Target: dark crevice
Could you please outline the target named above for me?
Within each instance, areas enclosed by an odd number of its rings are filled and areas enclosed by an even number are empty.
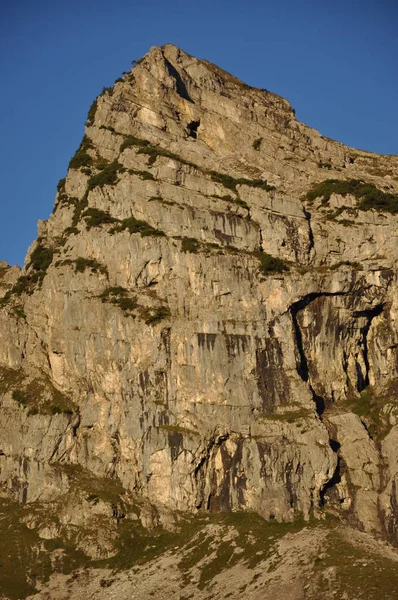
[[[362,425],[367,433],[368,436],[370,440],[372,440],[374,439],[371,433],[370,432],[368,427],[366,423],[363,419],[360,419]]]
[[[191,137],[196,140],[197,138],[197,132],[198,128],[200,125],[200,120],[196,120],[198,121],[193,121],[189,123],[187,127],[189,134],[188,132],[189,137]]]
[[[314,237],[312,228],[311,223],[311,213],[307,211],[305,209],[303,210],[305,218],[308,224],[309,232],[309,243],[307,251],[308,259],[309,261],[311,252],[314,248]]]
[[[319,297],[327,297],[348,295],[344,292],[334,292],[336,293],[324,292],[320,293],[314,292],[307,295],[303,298],[290,306],[290,310],[292,318],[296,341],[296,344],[300,359],[297,365],[297,371],[303,381],[308,382],[309,376],[309,372],[308,365],[303,346],[302,334],[297,317],[298,313],[311,303],[314,300]]]
[[[309,368],[306,355],[304,349],[303,336],[298,319],[298,313],[305,308],[315,299],[322,296],[342,296],[353,295],[360,292],[358,290],[354,292],[318,293],[310,293],[300,300],[292,304],[290,308],[299,360],[296,367],[298,373],[303,381],[307,382],[315,403],[317,412],[321,419],[325,408],[325,400],[316,393],[309,381],[310,377]],[[383,304],[379,304],[372,308],[361,311],[357,311],[353,313],[354,318],[366,317],[366,324],[360,329],[365,367],[365,375],[358,369],[358,391],[361,391],[369,385],[369,369],[368,342],[367,338],[371,325],[373,319],[382,313],[384,306]],[[337,454],[337,465],[333,475],[320,492],[320,496],[319,503],[321,507],[325,505],[328,497],[342,503],[344,499],[339,498],[337,492],[336,485],[341,482],[342,459],[339,455],[340,443],[333,438],[329,431],[329,444],[333,452]],[[362,422],[370,438],[373,438],[367,428],[366,423]],[[346,371],[347,358],[344,357]],[[310,241],[310,247],[313,242],[313,237]]]
[[[365,317],[367,321],[365,325],[361,327],[360,332],[362,337],[363,355],[365,366],[365,373],[364,375],[358,367],[357,371],[357,388],[359,393],[369,386],[369,368],[370,370],[368,351],[368,335],[373,319],[382,313],[384,306],[383,304],[377,304],[374,308],[366,310],[354,312],[354,317],[357,318]]]
[[[165,63],[168,71],[171,76],[175,79],[176,83],[176,90],[179,96],[184,99],[193,104],[194,102],[191,97],[190,97],[185,84],[176,68],[165,58]]]
[[[299,374],[302,380],[308,383],[309,379],[309,369],[307,359],[304,350],[302,332],[298,320],[298,313],[311,303],[314,300],[319,297],[326,296],[331,296],[348,295],[344,292],[327,293],[329,292],[317,293],[314,292],[307,295],[300,300],[292,304],[290,308],[295,335],[296,345],[299,356],[299,361],[296,366],[298,374]],[[316,408],[317,414],[321,417],[325,410],[325,400],[317,394],[311,384],[309,382],[309,386]]]
[[[337,484],[341,482],[341,475],[340,471],[341,467],[341,460],[340,456],[337,456],[337,463],[336,468],[331,478],[324,486],[320,492],[320,498],[319,503],[320,507],[325,506],[326,502],[326,496],[328,492],[332,490]],[[330,443],[333,441],[331,439]]]
[[[329,444],[333,452],[337,452],[340,449],[341,445],[338,441],[330,437],[329,440]]]
[[[309,386],[312,396],[314,402],[316,407],[316,411],[319,416],[321,417],[325,410],[325,399],[317,394],[314,390],[311,384],[309,384]]]
[[[225,434],[215,437],[214,436],[209,439],[206,450],[200,459],[194,470],[194,476],[196,481],[198,485],[202,487],[201,493],[203,494],[203,488],[201,484],[203,485],[203,476],[200,475],[202,470],[206,471],[212,455],[214,453],[214,449],[218,448],[224,442],[229,438],[229,433],[225,433]],[[211,491],[206,501],[202,498],[197,500],[196,507],[197,509],[201,509],[205,501],[206,510],[210,509],[212,499],[212,495]]]

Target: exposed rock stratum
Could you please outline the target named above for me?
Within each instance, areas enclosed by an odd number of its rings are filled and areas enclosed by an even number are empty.
[[[29,250],[23,270],[0,263],[0,487],[3,504],[1,560],[4,598],[21,598],[41,588],[36,598],[80,598],[84,586],[76,571],[77,588],[66,592],[66,575],[53,575],[50,588],[44,583],[50,574],[88,565],[115,569],[121,556],[145,556],[146,548],[169,535],[172,545],[184,529],[191,531],[194,547],[210,537],[221,556],[224,549],[238,548],[239,578],[254,598],[299,598],[332,597],[338,585],[337,566],[303,565],[295,585],[291,579],[299,555],[320,554],[331,518],[340,536],[351,527],[351,541],[373,545],[371,562],[389,560],[391,581],[398,583],[395,549],[398,544],[398,299],[397,288],[398,158],[351,149],[298,122],[290,103],[275,94],[248,86],[207,61],[197,60],[172,45],[154,48],[111,88],[105,89],[90,108],[83,142],[71,161],[66,179],[60,182],[52,216],[39,224],[38,238]],[[264,575],[261,587],[244,575],[264,558],[260,542],[257,563],[245,554],[255,538],[216,515],[241,513],[279,533],[301,525],[301,533],[281,537],[276,554],[293,567],[284,571],[288,588],[280,588]],[[211,571],[211,558],[204,552],[190,563],[186,538],[180,542],[180,584],[165,583],[164,597],[183,597],[183,588],[198,598],[240,598],[239,584],[220,570]],[[123,574],[115,598],[151,597],[151,588],[140,590]],[[112,581],[96,570],[87,584],[109,599]],[[177,561],[177,550],[147,560],[158,561]],[[24,572],[11,577],[7,569],[17,560]],[[355,598],[382,598],[368,588]],[[203,560],[205,576],[189,571]]]

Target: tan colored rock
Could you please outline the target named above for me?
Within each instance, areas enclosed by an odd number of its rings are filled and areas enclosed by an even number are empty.
[[[378,533],[387,528],[396,542],[397,509],[392,447],[387,436],[382,457],[354,413],[333,413],[333,404],[358,399],[369,383],[380,398],[398,376],[397,313],[397,216],[386,212],[359,210],[355,196],[332,194],[328,205],[317,198],[312,205],[304,199],[315,183],[330,179],[363,179],[392,194],[398,192],[398,158],[357,151],[330,140],[296,120],[290,104],[279,96],[247,86],[207,61],[199,61],[171,45],[152,49],[132,71],[97,99],[78,167],[72,164],[48,222],[40,222],[38,240],[30,247],[23,272],[0,265],[1,308],[0,313],[0,482],[2,495],[26,502],[50,502],[74,488],[68,468],[80,468],[98,478],[120,481],[124,488],[151,505],[142,516],[144,526],[172,523],[172,511],[249,510],[281,522],[321,515],[326,490],[335,483],[340,458],[348,469],[340,476],[341,514],[349,507],[361,529]],[[41,401],[34,411],[26,386],[39,379],[49,382],[45,411]],[[284,261],[290,270],[261,274],[260,259],[265,253]],[[338,451],[330,442],[330,422],[337,430]],[[57,392],[73,404],[72,408],[56,405]],[[93,540],[89,554],[94,556],[102,542]],[[382,468],[391,469],[387,479],[380,475]]]

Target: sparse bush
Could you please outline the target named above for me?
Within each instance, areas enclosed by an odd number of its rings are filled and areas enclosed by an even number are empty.
[[[118,306],[127,316],[131,316],[132,313],[138,306],[136,297],[128,297],[128,290],[122,287],[111,287],[104,290],[99,297],[103,302],[107,302]]]
[[[74,156],[71,159],[68,167],[74,169],[79,169],[83,167],[90,167],[93,163],[93,159],[87,151],[94,148],[94,147],[91,141],[85,134],[80,145]]]
[[[142,147],[150,145],[150,141],[142,139],[132,135],[130,135],[125,138],[120,147],[120,153],[121,153],[127,148],[134,147],[134,146],[138,147]]]
[[[155,324],[164,319],[170,317],[170,312],[169,308],[164,306],[159,307],[154,309],[146,309],[143,313],[144,318],[147,325],[151,325]]]
[[[235,178],[229,175],[220,173],[215,171],[208,171],[208,173],[211,177],[213,181],[220,183],[225,187],[234,191],[236,191],[237,185],[246,185],[252,187],[263,189],[267,191],[275,190],[275,186],[271,185],[265,180],[252,180],[245,178]]]
[[[201,246],[201,244],[197,239],[188,237],[183,237],[182,240],[181,247],[181,251],[185,253],[189,252],[190,253],[196,253],[200,250]]]
[[[87,208],[83,214],[83,218],[85,219],[87,228],[90,229],[93,227],[98,227],[100,226],[114,223],[118,221],[117,219],[113,217],[107,212],[94,208]]]
[[[62,193],[65,192],[65,188],[66,178],[61,178],[63,179],[60,179],[57,185],[57,189],[58,193]]]
[[[90,126],[93,125],[97,108],[98,104],[98,98],[96,98],[91,105],[89,109],[86,122],[86,126]]]
[[[56,267],[60,266],[69,265],[74,266],[75,272],[83,272],[88,268],[95,273],[99,272],[104,274],[108,273],[106,266],[94,259],[90,259],[83,257],[79,257],[75,259],[67,259],[59,261],[55,264]]]
[[[169,151],[161,148],[157,146],[153,146],[149,144],[140,147],[137,153],[140,154],[145,154],[149,156],[148,164],[151,165],[155,162],[158,156],[166,157],[191,167],[196,168],[198,167],[196,165]]]
[[[104,185],[115,185],[118,180],[118,173],[123,172],[125,168],[116,160],[111,163],[105,166],[101,165],[102,169],[99,173],[91,177],[88,182],[88,192],[96,187],[101,187]]]
[[[154,176],[148,171],[142,170],[129,169],[128,172],[129,174],[138,176],[144,180],[155,180]]]
[[[329,179],[314,186],[306,195],[306,200],[312,203],[318,198],[321,198],[321,204],[328,204],[332,194],[337,194],[343,196],[350,194],[359,200],[358,208],[362,210],[376,210],[389,212],[393,214],[398,214],[398,194],[384,192],[377,188],[374,184],[352,179],[348,180],[343,180]]]
[[[286,264],[281,259],[272,256],[264,252],[256,252],[255,254],[256,258],[260,261],[260,271],[263,275],[267,275],[273,273],[281,273],[289,270]]]
[[[86,192],[82,198],[77,202],[75,206],[75,210],[72,219],[72,226],[69,230],[76,230],[76,227],[80,220],[80,218],[83,212],[88,206],[88,192]]]
[[[102,264],[98,261],[94,259],[90,259],[82,257],[79,257],[74,260],[75,268],[75,272],[84,272],[88,268],[93,272],[99,272],[105,274],[107,273],[107,268]]]
[[[35,271],[44,273],[43,276],[52,262],[54,253],[52,249],[45,246],[39,243],[31,254],[30,261],[27,268],[32,267]]]
[[[139,233],[144,237],[147,236],[153,236],[158,237],[165,236],[164,232],[153,227],[143,220],[139,220],[132,216],[122,220],[120,224],[113,228],[112,232],[119,232],[125,230],[129,230],[130,234]]]
[[[71,226],[73,227],[69,227],[65,228],[64,233],[63,231],[63,236],[76,235],[80,232],[79,231],[76,227]]]
[[[132,135],[125,138],[120,147],[120,152],[129,147],[138,147],[138,154],[145,154],[149,156],[148,164],[153,164],[158,156],[163,156],[177,161],[183,164],[196,168],[198,167],[189,161],[188,161],[168,150],[153,145],[147,140],[142,139]]]
[[[4,306],[9,302],[13,295],[20,296],[24,293],[32,295],[37,285],[40,287],[45,276],[48,268],[52,262],[54,253],[53,249],[47,247],[39,242],[31,255],[27,268],[29,271],[27,275],[21,275],[11,289],[7,291],[3,298],[0,301],[0,306]],[[16,306],[14,310],[18,310]]]
[[[28,383],[22,388],[18,387],[12,391],[12,398],[22,406],[29,407],[28,416],[38,414],[50,414],[48,415],[63,414],[72,415],[76,408],[73,402],[61,392],[55,388],[47,378],[36,379]]]

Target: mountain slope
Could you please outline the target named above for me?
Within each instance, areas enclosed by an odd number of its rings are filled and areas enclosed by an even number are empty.
[[[153,49],[111,88],[103,91],[90,108],[82,144],[70,163],[67,178],[59,183],[54,211],[47,222],[40,222],[38,239],[29,250],[23,271],[2,264],[0,312],[0,481],[4,499],[26,504],[24,523],[42,540],[58,541],[63,562],[69,548],[93,561],[109,559],[120,551],[121,526],[177,529],[180,514],[250,511],[277,522],[318,519],[331,512],[361,531],[397,544],[397,462],[396,457],[398,381],[397,282],[398,157],[377,155],[348,148],[298,122],[288,101],[266,91],[251,88],[210,63],[193,58],[172,45]]]

